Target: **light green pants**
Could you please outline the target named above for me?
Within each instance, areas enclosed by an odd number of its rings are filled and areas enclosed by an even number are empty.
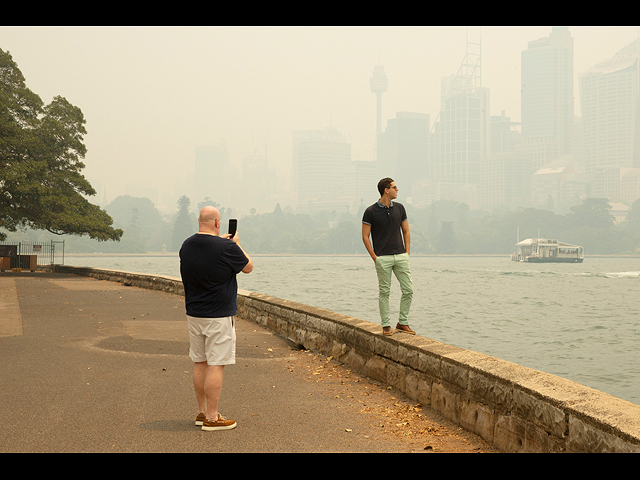
[[[389,299],[391,287],[391,274],[394,273],[400,284],[402,294],[401,298],[399,316],[399,323],[402,325],[408,325],[408,317],[413,295],[413,287],[409,262],[409,254],[406,253],[397,255],[385,255],[377,257],[375,263],[377,273],[379,289],[379,308],[382,327],[390,326],[390,320]]]

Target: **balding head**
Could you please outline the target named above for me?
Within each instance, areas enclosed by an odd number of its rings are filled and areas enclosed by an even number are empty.
[[[204,206],[200,211],[198,220],[199,224],[199,231],[206,233],[213,233],[219,236],[220,228],[220,213],[215,207],[211,206]]]

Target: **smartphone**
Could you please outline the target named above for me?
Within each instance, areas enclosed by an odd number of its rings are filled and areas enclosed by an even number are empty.
[[[237,229],[237,219],[230,219],[229,222],[228,232],[231,236],[232,238],[235,234]]]

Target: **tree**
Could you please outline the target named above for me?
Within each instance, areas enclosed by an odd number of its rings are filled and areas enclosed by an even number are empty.
[[[441,227],[440,232],[436,240],[436,246],[438,253],[451,254],[456,252],[456,242],[454,230],[453,225],[454,222],[446,221],[441,221]]]
[[[628,212],[625,221],[621,225],[630,232],[635,235],[640,234],[640,199],[638,199],[633,202],[629,211]]]
[[[197,231],[196,224],[190,213],[190,199],[183,195],[177,200],[178,212],[175,219],[172,237],[172,251],[179,251],[185,239]]]
[[[81,160],[86,155],[86,148],[83,143],[85,119],[80,109],[58,95],[46,106],[39,96],[26,87],[24,77],[9,53],[0,49],[0,226],[12,232],[25,227],[47,230],[55,234],[85,234],[96,240],[119,240],[123,232],[112,227],[112,218],[103,210],[87,201],[83,195],[96,195],[95,190],[80,172],[85,167]],[[7,235],[0,232],[0,240],[4,240]]]
[[[567,217],[571,224],[576,227],[590,227],[596,229],[609,230],[615,223],[615,218],[611,211],[611,206],[606,198],[586,198],[581,205],[572,206]]]

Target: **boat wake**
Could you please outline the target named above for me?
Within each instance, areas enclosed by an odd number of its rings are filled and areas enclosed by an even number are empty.
[[[636,278],[640,277],[640,271],[631,271],[627,272],[617,272],[603,273],[602,275],[608,278]]]

